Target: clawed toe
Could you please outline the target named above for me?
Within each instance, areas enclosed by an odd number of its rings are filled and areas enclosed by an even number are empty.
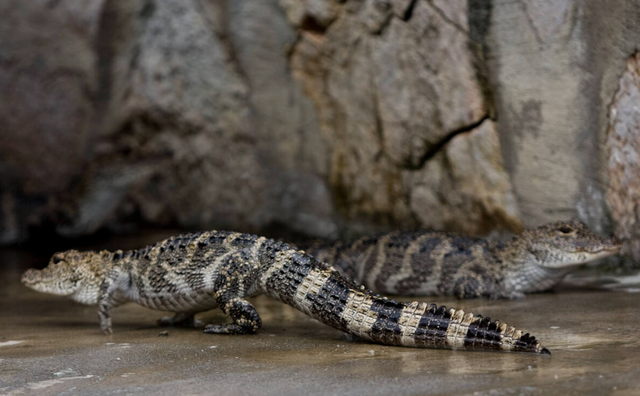
[[[250,334],[255,332],[250,328],[244,327],[237,324],[227,324],[221,325],[207,324],[204,329],[204,333],[213,334]]]
[[[226,326],[209,324],[204,327],[204,333],[213,334],[228,334],[228,332],[226,328]]]

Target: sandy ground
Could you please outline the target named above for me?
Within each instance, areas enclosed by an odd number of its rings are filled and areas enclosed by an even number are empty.
[[[154,323],[164,314],[131,304],[114,310],[114,335],[106,336],[100,334],[95,307],[80,305],[64,298],[40,294],[24,288],[19,282],[20,273],[29,266],[42,267],[47,262],[44,254],[22,249],[0,250],[0,395],[125,394],[306,395],[336,394],[349,395],[378,395],[459,394],[480,395],[593,394],[640,395],[640,293],[576,290],[530,296],[523,301],[504,301],[437,299],[439,303],[496,318],[531,332],[553,353],[551,357],[523,354],[430,350],[383,346],[347,339],[339,332],[309,318],[294,309],[264,297],[255,298],[254,302],[263,319],[263,327],[257,335],[231,336],[202,334],[201,329],[169,329],[165,337]],[[223,322],[224,316],[213,310],[198,317],[205,322]]]

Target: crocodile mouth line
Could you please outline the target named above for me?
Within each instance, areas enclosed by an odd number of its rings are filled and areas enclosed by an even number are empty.
[[[594,254],[609,253],[618,253],[616,252],[620,251],[620,247],[614,247],[610,248],[603,248],[599,250],[589,252]]]
[[[608,257],[617,253],[621,250],[618,246],[615,248],[604,248],[597,250],[579,250],[574,253],[579,254],[584,254],[590,256],[586,258],[584,262],[587,262],[602,258]]]

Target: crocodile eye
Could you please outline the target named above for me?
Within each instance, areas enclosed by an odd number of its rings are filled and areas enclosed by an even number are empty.
[[[558,228],[559,233],[566,235],[572,234],[576,231],[573,228],[565,225],[562,226]]]
[[[53,263],[56,264],[60,263],[62,260],[63,259],[59,256],[54,256],[53,259]]]

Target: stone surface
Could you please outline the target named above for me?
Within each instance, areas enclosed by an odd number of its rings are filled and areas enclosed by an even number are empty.
[[[296,27],[316,25],[320,28],[325,28],[334,21],[341,7],[338,1],[334,0],[280,0],[279,3],[286,14],[287,19]]]
[[[640,204],[640,51],[628,60],[626,69],[620,79],[619,86],[609,110],[610,123],[607,135],[609,185],[607,196],[615,226],[615,235],[625,242],[624,248],[634,260],[640,261],[640,213],[638,205]]]
[[[92,41],[96,38],[98,21],[104,0],[81,4],[73,1],[51,2],[41,5],[42,9],[23,2],[9,1],[0,4],[0,40],[3,49],[0,55],[0,135],[1,181],[13,184],[26,194],[38,196],[63,191],[73,178],[80,174],[84,153],[87,147],[92,113],[91,98],[96,92],[96,71],[94,67],[96,57],[92,49]],[[52,34],[57,40],[51,43]]]
[[[474,64],[477,60],[474,53],[469,51],[469,42],[466,34],[442,16],[437,10],[420,1],[415,7],[409,22],[394,17],[382,36],[373,41],[371,65],[375,65],[374,79],[381,132],[383,136],[383,151],[395,164],[419,167],[424,160],[424,156],[449,134],[480,122],[487,114],[488,105],[482,95],[482,91],[477,79]],[[449,3],[448,8],[461,22],[466,24],[466,10],[465,6],[453,9],[453,3]]]
[[[469,132],[458,134],[418,172],[405,172],[406,184],[414,186],[409,199],[412,210],[418,216],[422,226],[434,229],[444,229],[474,235],[483,234],[489,229],[508,229],[519,231],[522,226],[519,219],[518,209],[508,176],[504,169],[502,156],[494,122],[486,120],[477,128]],[[430,210],[445,206],[447,210]]]
[[[500,187],[489,194],[494,198],[487,211],[478,211],[488,203],[485,196],[438,189],[461,186],[460,181],[447,180],[451,175],[441,172],[441,182],[425,182],[426,175],[442,165],[433,157],[450,138],[464,131],[473,130],[491,115],[492,104],[482,84],[484,70],[477,45],[468,39],[467,2],[419,2],[389,5],[386,1],[373,1],[347,3],[333,23],[324,30],[312,30],[300,25],[300,38],[292,50],[291,65],[294,75],[303,82],[307,93],[317,106],[323,130],[330,136],[329,141],[332,149],[330,179],[336,198],[336,204],[351,225],[376,219],[378,223],[407,227],[413,225],[461,230],[475,234],[484,234],[496,228],[518,230],[520,223],[508,180],[501,160],[492,162],[490,175],[482,175],[487,168],[465,148],[454,145],[447,149],[450,156],[459,158],[478,171],[467,178],[487,192],[495,185],[484,183],[498,176]],[[500,158],[501,152],[494,134],[479,133],[477,139],[489,139],[484,144],[492,148],[492,155]],[[441,215],[450,219],[459,218],[461,212],[473,219],[469,224],[433,219]],[[455,202],[424,197],[438,194],[456,196]],[[473,224],[474,219],[482,219],[480,224]],[[436,165],[430,166],[432,157]]]
[[[640,36],[640,2],[620,0],[605,4],[570,0],[556,1],[494,1],[489,9],[479,7],[471,14],[478,28],[476,34],[483,40],[499,117],[498,127],[505,159],[525,225],[534,226],[562,218],[580,217],[595,230],[605,233],[611,231],[605,196],[607,183],[605,143],[607,124],[607,107],[616,91],[617,81],[627,57],[634,51]]]
[[[491,21],[495,43],[492,47],[495,55],[493,68],[498,72],[498,111],[502,121],[499,127],[505,147],[505,155],[521,210],[528,226],[534,226],[561,218],[576,217],[576,203],[579,198],[583,171],[587,157],[582,154],[590,148],[585,141],[596,137],[584,131],[582,123],[576,122],[575,114],[581,109],[580,87],[584,76],[573,71],[584,54],[580,47],[583,25],[577,22],[578,2],[570,0],[559,1],[527,2],[495,2]],[[547,61],[538,61],[543,56]],[[513,29],[517,24],[521,29]],[[555,15],[548,18],[544,15]]]
[[[0,243],[12,243],[37,235],[83,236],[106,228],[116,230],[142,224],[189,228],[228,228],[257,232],[284,231],[328,238],[417,226],[434,227],[483,234],[572,217],[584,219],[596,231],[606,233],[631,221],[609,212],[609,155],[606,148],[609,109],[627,60],[640,42],[640,0],[614,0],[610,2],[467,0],[349,0],[185,1],[169,0],[95,1],[88,5],[68,0],[29,2],[7,0],[0,8]],[[621,233],[632,245],[639,237]]]
[[[3,89],[3,127],[2,138],[0,236],[5,243],[26,238],[30,229],[52,226],[57,233],[69,236],[87,235],[105,226],[117,228],[132,222],[199,228],[226,228],[258,231],[275,222],[316,237],[336,234],[331,194],[323,177],[327,171],[323,136],[319,133],[313,107],[289,73],[285,47],[295,40],[295,33],[275,1],[214,3],[191,1],[153,1],[111,2],[83,8],[64,1],[56,3],[5,7],[3,30],[3,54],[6,61],[0,64],[0,84]],[[47,15],[54,15],[53,22],[35,27]],[[45,96],[38,96],[38,86],[50,86]],[[52,34],[63,26],[70,34]],[[30,65],[40,59],[47,61],[43,64]]]
[[[132,21],[134,36],[122,44],[114,36],[112,45],[118,45],[111,62],[128,67],[117,74],[127,80],[115,85],[123,90],[112,92],[109,107],[114,112],[104,115],[115,127],[104,130],[99,143],[106,162],[133,162],[155,157],[166,158],[159,162],[153,178],[147,183],[137,183],[127,198],[130,205],[139,210],[141,218],[153,223],[174,222],[189,227],[206,227],[214,219],[222,226],[233,228],[247,227],[248,220],[260,207],[266,196],[265,179],[258,159],[254,154],[257,136],[248,119],[248,87],[236,70],[215,31],[215,22],[208,17],[213,11],[206,3],[171,1],[145,3]]]
[[[315,236],[335,235],[338,231],[335,218],[332,198],[326,178],[327,172],[327,138],[321,133],[313,104],[304,94],[301,85],[292,77],[285,50],[297,39],[295,33],[275,1],[260,1],[244,0],[230,2],[227,11],[228,27],[228,44],[234,51],[236,64],[250,87],[249,94],[250,115],[257,141],[253,154],[259,158],[266,175],[268,198],[263,207],[250,221],[258,228],[271,223],[285,224],[294,231]]]
[[[96,57],[91,47],[97,33],[102,1],[81,4],[73,1],[43,2],[37,6],[19,1],[8,1],[0,4],[0,174],[0,190],[2,194],[2,214],[0,218],[0,243],[15,240],[24,236],[27,226],[39,217],[31,208],[24,208],[22,202],[27,199],[42,207],[52,195],[64,191],[72,181],[81,176],[85,153],[90,144],[90,127],[93,111],[91,99],[97,92],[97,75],[94,65]]]

